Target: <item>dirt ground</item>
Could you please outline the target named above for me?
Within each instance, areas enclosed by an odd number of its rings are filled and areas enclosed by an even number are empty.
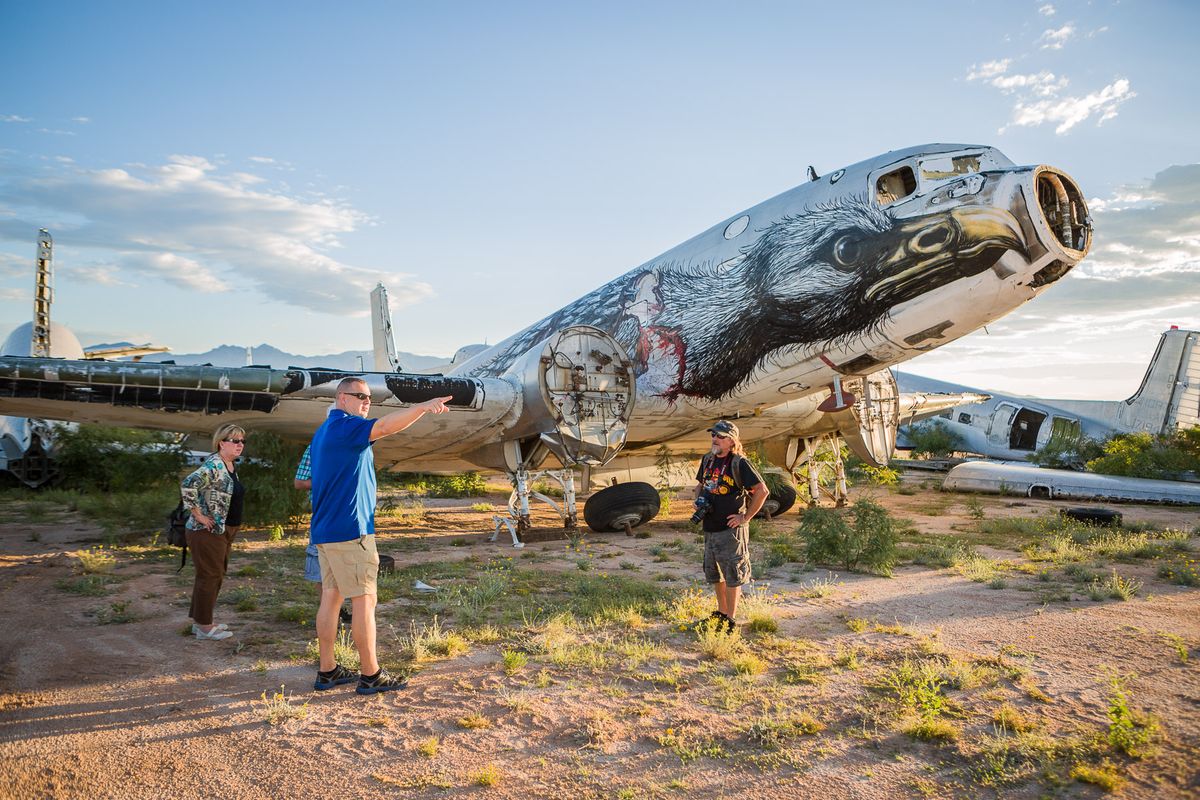
[[[89,579],[81,560],[103,542],[103,533],[73,513],[32,523],[5,509],[0,533],[0,797],[645,797],[1098,797],[1102,785],[1072,777],[1080,765],[1112,777],[1118,797],[1147,798],[1200,797],[1200,591],[1159,577],[1162,558],[1034,560],[1020,549],[1038,536],[985,535],[983,521],[1054,516],[1054,502],[871,488],[861,490],[906,523],[904,558],[890,578],[808,565],[795,550],[796,511],[764,524],[755,537],[756,577],[731,651],[688,630],[683,617],[710,610],[686,500],[645,527],[646,539],[614,534],[531,542],[522,551],[488,539],[500,497],[434,502],[380,520],[379,549],[397,560],[397,576],[380,606],[380,651],[391,668],[412,671],[408,690],[362,698],[349,686],[316,694],[309,645],[316,592],[301,580],[303,539],[269,542],[266,532],[249,532],[236,548],[217,614],[237,635],[219,643],[186,636],[191,566],[176,576],[177,554],[165,548],[135,544],[107,547],[114,562]],[[1114,748],[1109,737],[1114,678],[1121,681],[1135,731],[1154,730],[1140,759]],[[1200,520],[1197,511],[1124,505],[1125,522],[1191,532]],[[976,547],[975,569],[911,563],[916,547],[954,540]],[[1090,599],[1079,574],[1099,580],[1115,570],[1143,586],[1130,600]],[[926,666],[940,676],[902,697],[895,677]],[[278,691],[294,715],[270,725],[265,701]],[[914,719],[949,725],[945,735],[914,735]],[[428,595],[411,589],[416,578],[439,588]],[[557,527],[553,513],[537,512],[545,530]],[[1178,552],[1195,558],[1194,536]]]

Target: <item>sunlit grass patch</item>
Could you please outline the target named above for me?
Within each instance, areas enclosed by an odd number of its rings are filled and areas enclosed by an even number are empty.
[[[729,660],[736,673],[749,676],[763,674],[768,668],[768,663],[756,654],[748,652],[741,652],[731,657]]]
[[[285,693],[285,686],[281,685],[279,690],[269,694],[265,691],[261,694],[261,699],[257,702],[259,715],[270,725],[275,725],[293,719],[305,719],[308,714],[308,701],[297,706]]]
[[[1032,716],[1022,711],[1010,703],[1004,702],[996,709],[992,717],[993,722],[1000,731],[1006,733],[1023,733],[1033,730],[1036,726],[1036,722]]]
[[[411,622],[409,634],[399,637],[400,650],[403,657],[414,663],[441,658],[453,658],[470,651],[470,643],[461,633],[444,628],[436,615],[431,623],[418,625],[415,620]]]
[[[735,630],[731,633],[726,633],[723,625],[717,619],[708,619],[696,626],[695,635],[701,654],[718,661],[729,661],[735,656],[743,653],[743,643],[739,631]]]
[[[503,650],[501,654],[503,668],[506,674],[511,676],[516,674],[524,669],[528,662],[528,657],[525,653],[514,650]]]
[[[474,712],[465,716],[461,717],[457,720],[458,725],[464,729],[472,730],[490,728],[492,724],[491,720],[478,712]]]
[[[80,551],[77,556],[81,573],[89,575],[102,575],[109,574],[115,569],[116,560],[112,553],[102,546],[98,546],[89,550]]]
[[[662,747],[670,750],[680,759],[681,763],[686,764],[701,757],[718,758],[725,758],[727,754],[723,746],[713,738],[692,729],[681,726],[678,730],[673,727],[668,727],[661,733],[654,735],[654,740]]]
[[[761,717],[753,722],[746,731],[750,741],[764,749],[777,750],[790,740],[798,737],[815,735],[825,729],[825,724],[807,711],[799,711],[779,719],[771,716]]]
[[[418,745],[416,749],[419,754],[427,758],[434,758],[439,752],[441,742],[437,736],[432,736],[422,740]]]
[[[1106,759],[1096,766],[1083,763],[1075,765],[1070,772],[1070,777],[1078,781],[1095,785],[1109,793],[1116,792],[1126,783],[1116,766]]]
[[[716,607],[716,600],[710,592],[705,592],[697,588],[690,588],[675,594],[663,603],[660,615],[670,622],[678,624],[683,623],[689,623],[707,617]]]
[[[472,774],[472,782],[480,786],[489,787],[499,785],[503,777],[500,769],[493,764],[489,764]]]
[[[1109,720],[1108,735],[1108,743],[1117,750],[1132,758],[1139,759],[1152,755],[1158,750],[1158,742],[1161,736],[1159,724],[1156,717],[1151,714],[1135,711],[1129,707],[1129,696],[1126,687],[1133,675],[1111,677],[1107,714]]]
[[[1114,567],[1110,575],[1103,581],[1094,578],[1088,590],[1089,597],[1093,600],[1114,599],[1126,601],[1136,596],[1142,587],[1142,582],[1135,579],[1121,577]]]
[[[335,662],[351,670],[357,670],[360,666],[360,660],[358,650],[354,643],[348,630],[341,628],[334,642],[334,654]],[[314,638],[308,642],[305,654],[310,661],[319,661],[319,642]]]
[[[752,633],[758,634],[767,633],[776,633],[779,629],[779,623],[772,614],[766,611],[757,611],[750,614],[746,626],[746,630]]]

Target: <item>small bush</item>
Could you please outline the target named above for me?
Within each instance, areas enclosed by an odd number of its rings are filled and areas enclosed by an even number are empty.
[[[1129,707],[1125,685],[1130,676],[1121,677],[1114,676],[1111,681],[1111,691],[1107,713],[1109,724],[1108,743],[1121,752],[1133,758],[1139,759],[1153,754],[1156,749],[1155,743],[1159,735],[1159,727],[1156,719],[1151,715],[1133,712]]]
[[[1116,766],[1107,760],[1096,766],[1084,764],[1078,764],[1073,767],[1070,773],[1071,778],[1081,782],[1093,784],[1110,793],[1117,791],[1124,784],[1124,780],[1118,771]]]
[[[136,616],[129,608],[129,601],[113,602],[108,607],[97,610],[95,616],[98,623],[103,625],[112,624],[122,624],[131,622],[136,620]]]
[[[458,725],[465,729],[471,730],[482,729],[491,727],[492,723],[488,718],[477,712],[474,712],[458,719]]]
[[[908,427],[905,434],[912,447],[912,452],[914,456],[946,457],[959,450],[964,446],[962,438],[948,427],[945,423],[939,420],[935,420]]]
[[[423,756],[427,758],[432,758],[436,756],[439,750],[440,744],[440,740],[435,736],[422,740],[416,750]]]
[[[895,562],[897,537],[891,517],[884,508],[869,500],[860,500],[853,505],[850,513],[855,523],[851,526],[844,517],[831,509],[810,509],[803,516],[798,533],[807,541],[807,556],[809,561],[828,564],[836,564],[847,570],[872,572],[889,576]]]
[[[175,434],[96,425],[81,425],[74,429],[63,427],[55,431],[55,459],[64,487],[88,491],[125,492],[143,490],[148,487],[178,482],[185,462],[185,453]]]
[[[291,719],[303,719],[307,717],[308,711],[308,701],[298,706],[294,704],[284,693],[285,686],[281,685],[279,691],[269,694],[264,691],[259,702],[260,707],[259,714],[269,725],[275,725]]]
[[[528,662],[528,658],[526,654],[520,651],[508,650],[502,650],[502,662],[505,673],[511,676],[519,672],[524,669]]]
[[[91,550],[81,551],[78,556],[80,569],[86,575],[103,575],[111,573],[115,567],[116,561],[112,554],[105,551],[101,545]]]

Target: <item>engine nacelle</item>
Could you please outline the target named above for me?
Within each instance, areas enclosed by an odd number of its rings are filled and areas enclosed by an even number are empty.
[[[518,385],[523,397],[521,419],[505,438],[523,440],[523,449],[534,449],[528,440],[535,438],[565,465],[601,465],[608,462],[625,443],[630,415],[635,399],[635,377],[632,364],[622,346],[601,330],[588,326],[571,326],[555,333],[520,357],[504,374],[505,379]]]

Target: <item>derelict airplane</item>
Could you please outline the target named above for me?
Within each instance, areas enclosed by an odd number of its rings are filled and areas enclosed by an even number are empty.
[[[652,460],[660,445],[682,454],[708,449],[706,429],[717,417],[736,418],[746,441],[762,443],[770,460],[791,470],[805,462],[820,436],[836,435],[868,462],[883,464],[890,457],[900,416],[898,394],[889,366],[959,338],[1018,307],[1064,276],[1089,251],[1092,228],[1082,191],[1066,173],[1045,165],[1017,166],[995,148],[980,145],[932,144],[893,151],[819,177],[734,215],[438,376],[396,372],[362,372],[375,400],[373,415],[437,396],[451,396],[450,413],[425,416],[405,434],[376,442],[376,460],[412,471],[500,470],[513,477],[518,502],[513,539],[528,523],[529,477],[551,458],[563,467],[611,465],[616,455]],[[220,368],[0,356],[0,414],[205,433],[224,421],[305,441],[320,424],[339,380],[351,373],[316,369]],[[591,496],[583,515],[594,529],[641,522],[654,516],[644,483],[613,486]],[[563,469],[566,521],[574,521],[574,487],[571,469]]]
[[[1024,460],[1049,445],[1071,446],[1083,438],[1099,441],[1119,433],[1142,432],[1165,435],[1200,424],[1200,331],[1172,328],[1162,333],[1138,390],[1127,399],[1110,401],[1045,399],[1006,395],[989,391],[990,401],[960,405],[940,412],[938,422],[960,437],[963,451],[1006,460]],[[896,373],[901,392],[964,392],[976,390],[960,385],[904,373]]]

